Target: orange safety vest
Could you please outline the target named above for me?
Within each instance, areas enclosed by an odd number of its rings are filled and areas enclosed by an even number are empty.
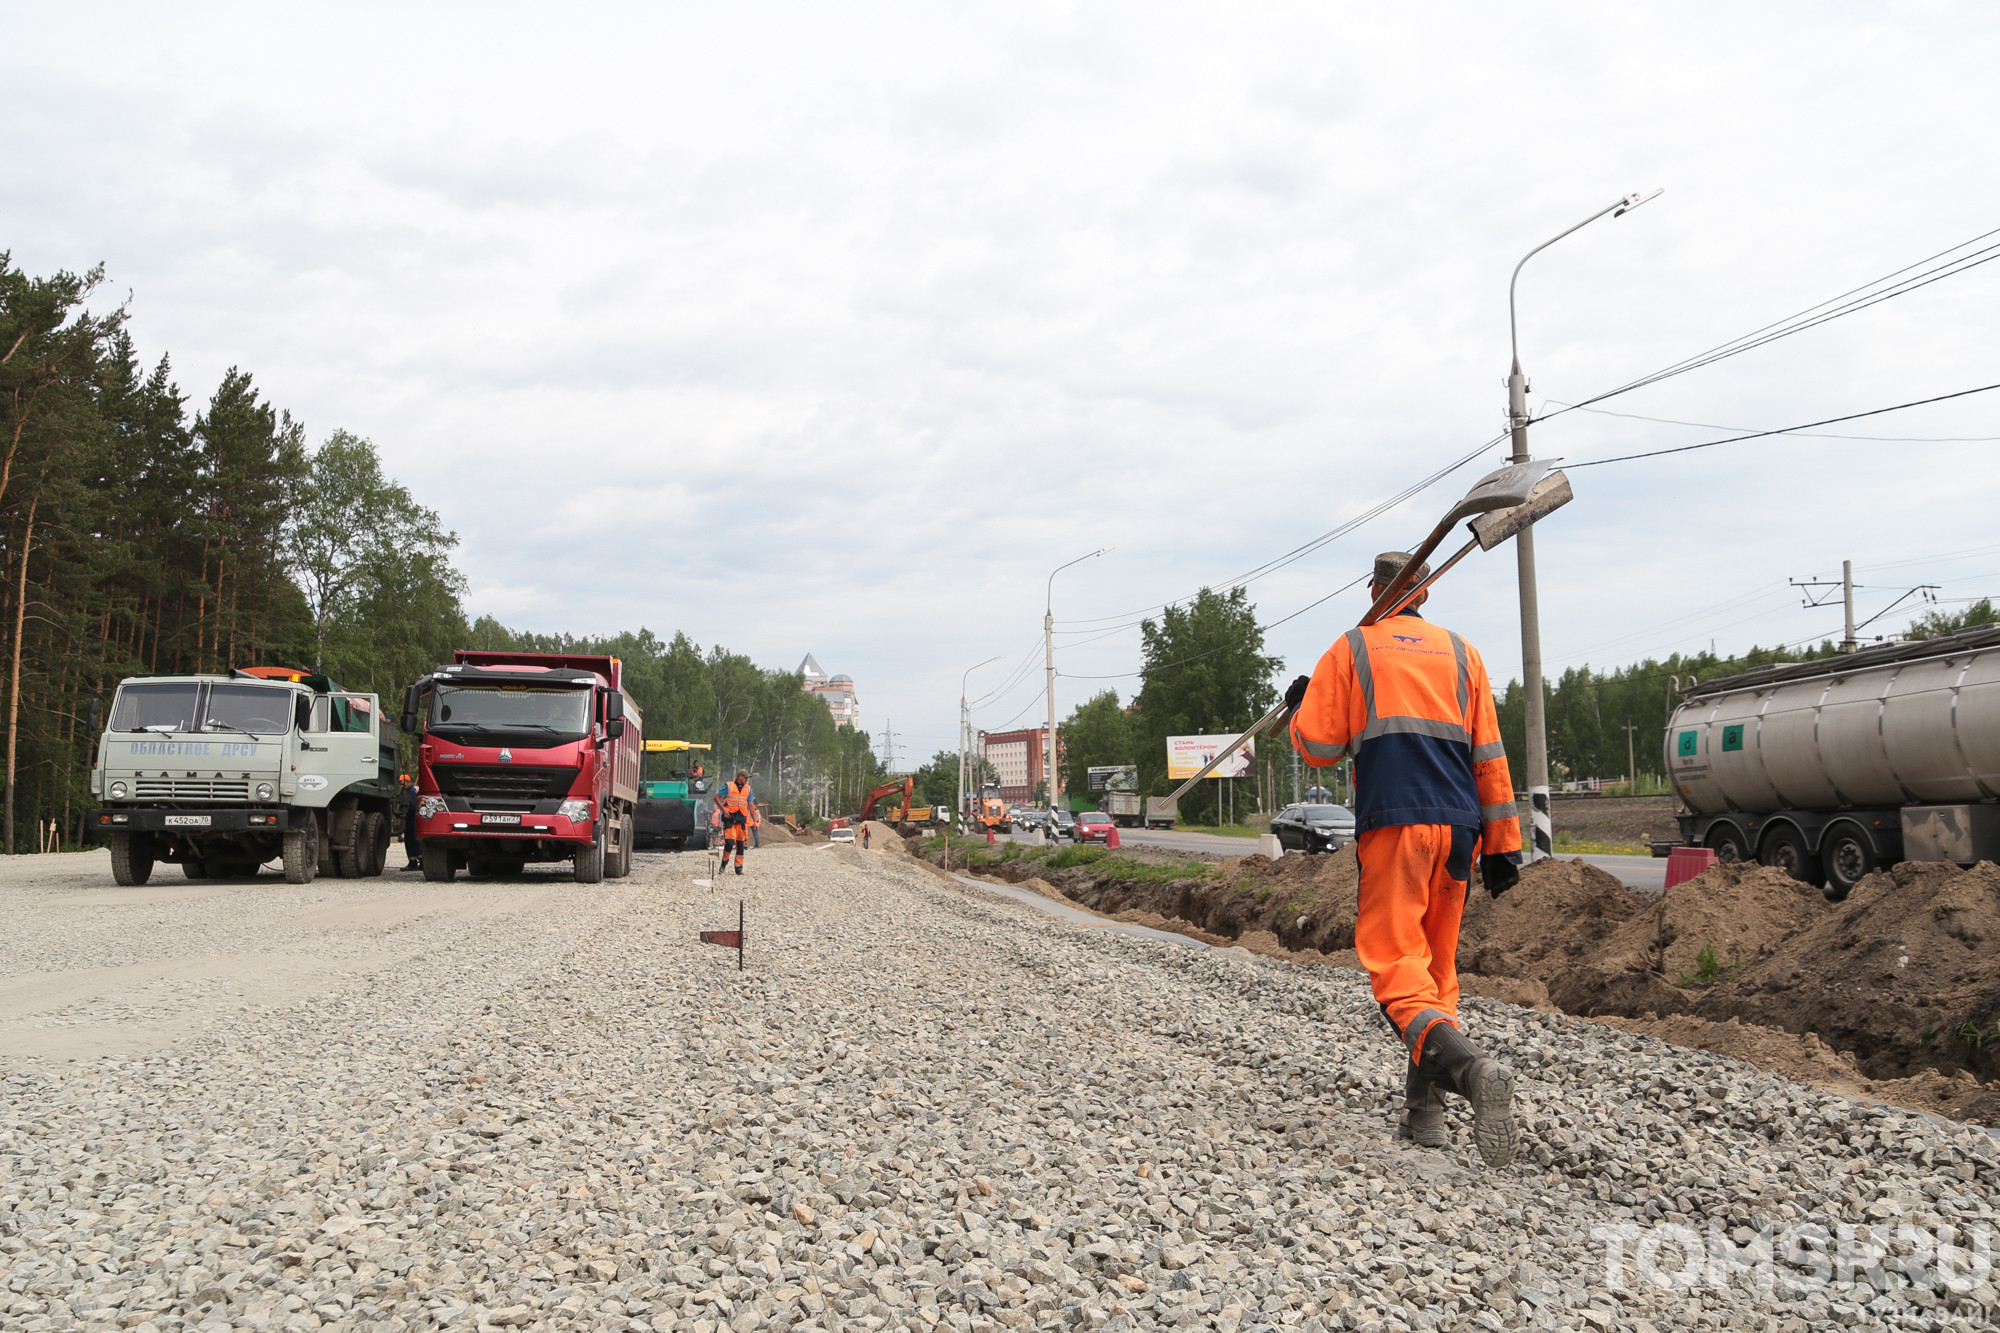
[[[751,788],[747,782],[739,783],[731,781],[724,784],[715,802],[715,806],[724,827],[742,826],[747,827],[755,817]]]
[[[1477,650],[1459,636],[1407,611],[1367,627],[1350,630],[1323,655],[1290,726],[1294,746],[1312,767],[1327,767],[1350,755],[1355,758],[1355,809],[1357,832],[1391,826],[1425,824],[1479,828],[1487,855],[1520,851],[1519,823],[1488,675]]]

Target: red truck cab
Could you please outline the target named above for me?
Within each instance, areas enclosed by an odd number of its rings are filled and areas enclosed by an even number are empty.
[[[590,883],[630,873],[643,741],[640,711],[623,691],[621,660],[607,656],[458,650],[450,663],[411,685],[405,696],[404,730],[420,736],[414,813],[426,880],[450,881],[461,868],[476,876],[518,874],[527,862],[573,861],[576,881]]]

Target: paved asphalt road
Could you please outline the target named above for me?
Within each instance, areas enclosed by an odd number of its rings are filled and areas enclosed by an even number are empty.
[[[1256,839],[1213,835],[1173,830],[1128,830],[1120,830],[1121,841],[1132,845],[1154,847],[1170,851],[1219,853],[1225,855],[1248,855],[1257,849]],[[1649,856],[1591,855],[1582,857],[1587,862],[1608,871],[1629,887],[1645,893],[1654,894],[1663,891],[1666,860]]]

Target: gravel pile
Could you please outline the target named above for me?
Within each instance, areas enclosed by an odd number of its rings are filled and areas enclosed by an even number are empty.
[[[1467,1028],[1522,1070],[1525,1158],[1505,1171],[1393,1141],[1401,1064],[1360,976],[1138,940],[1064,924],[902,860],[845,849],[766,848],[713,892],[695,887],[703,856],[641,855],[632,880],[570,889],[441,940],[436,950],[279,1007],[218,1012],[211,1029],[155,1057],[0,1063],[0,1324],[21,1329],[575,1328],[628,1330],[1126,1328],[1967,1328],[1991,1326],[1991,1278],[1939,1283],[1909,1255],[1838,1267],[1755,1259],[1756,1230],[1820,1224],[1855,1256],[1911,1236],[1993,1224],[2000,1156],[1986,1133],[1813,1091],[1726,1059],[1558,1016],[1469,1001]],[[695,932],[734,926],[738,893],[748,901],[748,971]]]

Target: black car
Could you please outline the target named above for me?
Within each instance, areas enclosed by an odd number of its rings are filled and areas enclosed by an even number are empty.
[[[1073,839],[1076,837],[1076,824],[1074,812],[1066,808],[1057,807],[1050,812],[1050,836]]]
[[[1346,807],[1330,804],[1300,804],[1288,806],[1271,819],[1271,829],[1286,850],[1311,853],[1333,851],[1356,838],[1355,817]]]

